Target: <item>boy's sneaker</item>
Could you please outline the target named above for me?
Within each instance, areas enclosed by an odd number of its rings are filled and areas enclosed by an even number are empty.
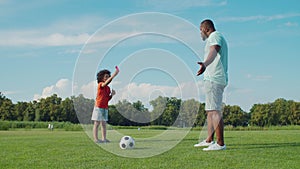
[[[199,143],[194,145],[194,147],[198,147],[209,146],[214,144],[214,141],[208,142],[210,143],[206,142],[206,140],[201,141],[203,142],[199,142]]]
[[[94,141],[94,142],[99,144],[104,143],[102,140],[96,140],[98,141]]]
[[[103,143],[109,143],[111,142],[107,139],[103,140]]]
[[[210,151],[221,150],[225,150],[226,149],[226,145],[225,144],[222,146],[218,145],[216,142],[215,144],[213,144],[208,147],[203,149],[203,151]]]

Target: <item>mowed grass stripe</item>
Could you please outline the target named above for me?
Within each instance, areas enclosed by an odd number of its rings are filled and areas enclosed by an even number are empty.
[[[0,131],[0,168],[20,168],[24,169],[29,168],[169,168],[264,168],[298,168],[300,165],[299,157],[300,147],[300,130],[240,131],[225,131],[226,144],[228,149],[224,151],[212,152],[203,152],[201,148],[194,148],[193,145],[198,141],[199,135],[199,131],[192,131],[174,148],[162,154],[148,158],[124,158],[111,153],[104,150],[97,145],[83,132],[78,132],[62,131],[56,130],[52,132],[47,130],[18,130],[14,131]],[[140,131],[133,129],[131,130],[120,130],[120,133],[125,133],[133,136],[144,137],[150,136],[161,133],[161,131],[151,130]]]

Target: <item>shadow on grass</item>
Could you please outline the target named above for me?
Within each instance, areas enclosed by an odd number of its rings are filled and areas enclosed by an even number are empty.
[[[228,149],[232,150],[243,149],[259,149],[274,148],[291,147],[300,147],[300,143],[258,143],[256,144],[232,144],[228,145]]]
[[[195,138],[197,137],[193,138],[184,138],[183,141],[197,141],[195,142],[199,141],[199,138]],[[235,137],[233,137],[225,137],[225,139],[231,139]],[[202,141],[202,140],[201,139],[201,141]]]
[[[162,140],[154,139],[151,139],[147,140],[137,140],[140,142],[178,142],[182,140],[168,139],[160,139]]]

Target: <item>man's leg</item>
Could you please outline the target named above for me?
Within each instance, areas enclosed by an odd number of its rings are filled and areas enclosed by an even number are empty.
[[[215,133],[214,128],[212,116],[214,114],[210,112],[212,111],[207,111],[207,127],[208,135],[206,141],[206,142],[210,142],[214,140],[214,131]]]
[[[211,111],[212,117],[213,125],[216,135],[218,145],[223,146],[224,144],[224,126],[223,119],[221,113],[222,112],[216,111]]]

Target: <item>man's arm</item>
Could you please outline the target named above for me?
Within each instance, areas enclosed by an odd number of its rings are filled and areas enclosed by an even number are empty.
[[[219,53],[220,47],[219,45],[214,45],[210,47],[210,51],[208,55],[206,60],[203,62],[204,66],[206,66],[206,67],[212,63],[217,55],[218,51]]]
[[[198,62],[198,63],[200,66],[200,68],[197,74],[197,76],[201,75],[205,71],[206,67],[210,65],[214,60],[221,47],[218,45],[213,45],[210,47],[210,51],[208,55],[206,60],[203,62]]]

